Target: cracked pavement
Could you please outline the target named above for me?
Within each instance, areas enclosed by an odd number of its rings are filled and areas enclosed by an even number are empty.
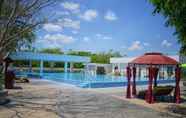
[[[166,113],[162,113],[148,108],[130,103],[126,101],[117,99],[105,94],[93,92],[85,89],[82,89],[71,86],[65,85],[57,86],[49,82],[40,80],[33,80],[28,84],[17,84],[17,86],[21,86],[23,88],[21,89],[9,90],[9,97],[11,101],[8,105],[0,106],[0,118],[173,118],[176,116],[172,116]]]

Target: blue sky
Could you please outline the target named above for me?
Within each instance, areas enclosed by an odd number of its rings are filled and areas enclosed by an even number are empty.
[[[111,49],[118,51],[122,54],[126,54],[130,56],[143,54],[144,52],[155,51],[159,51],[164,53],[175,54],[178,52],[180,46],[177,41],[176,36],[173,36],[174,29],[165,27],[165,20],[163,16],[159,15],[152,15],[153,10],[153,6],[146,0],[67,0],[57,4],[44,9],[44,14],[48,16],[49,22],[43,25],[41,29],[37,31],[37,38],[34,46],[39,49],[44,48],[60,48],[64,51],[68,51],[69,49],[76,50],[88,51],[97,52],[105,52]]]

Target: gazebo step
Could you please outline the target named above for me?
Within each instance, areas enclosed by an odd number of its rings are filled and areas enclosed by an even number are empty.
[[[186,88],[186,81],[183,81],[183,87]]]
[[[8,95],[8,91],[0,90],[0,98],[5,97]]]
[[[0,90],[0,105],[2,105],[8,103],[9,100],[7,99],[8,93],[8,91],[6,91]]]
[[[186,89],[182,89],[181,91],[186,91]]]

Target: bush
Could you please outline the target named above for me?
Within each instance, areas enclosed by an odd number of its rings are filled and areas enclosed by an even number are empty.
[[[156,96],[165,96],[170,94],[174,87],[172,86],[156,86],[158,87],[154,87],[153,91],[153,95]],[[143,91],[139,91],[138,96],[138,98],[145,99],[145,97],[147,90],[141,90]]]
[[[172,91],[174,88],[173,86],[156,86],[158,87],[154,87],[153,92],[154,95],[156,96],[169,95]]]
[[[182,70],[181,78],[186,81],[186,67],[183,67]]]
[[[4,89],[3,88],[4,81],[3,80],[3,76],[4,75],[0,74],[0,90]]]

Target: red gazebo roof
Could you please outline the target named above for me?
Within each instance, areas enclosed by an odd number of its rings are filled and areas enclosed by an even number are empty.
[[[142,64],[151,65],[149,64],[156,65],[177,65],[178,63],[177,61],[169,57],[162,54],[162,53],[153,52],[151,53],[146,53],[143,55],[139,57],[138,57],[132,61],[128,63],[131,64]]]

